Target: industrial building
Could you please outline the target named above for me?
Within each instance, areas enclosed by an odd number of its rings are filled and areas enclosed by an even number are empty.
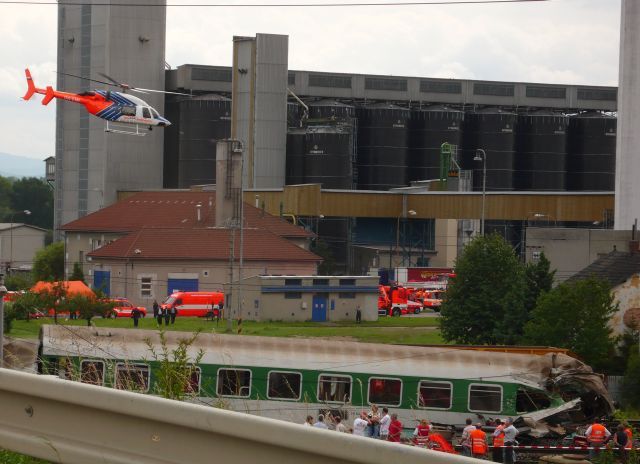
[[[79,93],[105,87],[88,79],[104,79],[99,73],[107,74],[122,82],[150,89],[163,89],[165,81],[166,4],[155,0],[141,0],[135,7],[124,4],[110,4],[96,0],[88,0],[76,4],[62,3],[58,5],[57,90]],[[164,135],[161,130],[151,131],[145,137],[105,136],[104,121],[91,116],[83,106],[70,102],[56,101],[56,145],[54,231],[57,239],[62,225],[113,203],[119,189],[160,188],[162,184]],[[147,94],[144,99],[161,113],[164,113],[164,97],[160,94]],[[155,5],[151,9],[143,5]]]
[[[562,196],[600,193],[612,198],[616,179],[617,89],[613,87],[486,81],[316,72],[288,69],[288,37],[270,34],[234,38],[233,67],[190,64],[164,69],[166,7],[142,8],[110,5],[90,1],[81,5],[59,5],[59,71],[89,78],[102,71],[135,85],[190,93],[192,97],[169,95],[157,102],[151,94],[148,101],[165,114],[174,125],[141,138],[104,136],[102,124],[71,105],[59,102],[56,162],[56,227],[115,202],[117,192],[216,184],[215,163],[217,141],[231,137],[244,143],[244,186],[257,192],[297,185],[315,184],[348,200],[347,192],[385,192],[401,194],[403,205],[394,213],[382,218],[373,206],[337,215],[316,208],[310,215],[299,214],[304,208],[283,201],[266,209],[272,213],[292,213],[294,220],[316,234],[327,244],[336,262],[334,272],[354,274],[388,261],[389,265],[451,266],[457,249],[482,230],[502,233],[524,255],[525,227],[541,217],[557,226],[588,227],[596,220],[604,228],[613,226],[613,203],[578,220],[566,219],[571,213],[548,208],[540,195],[527,196],[528,212],[519,207],[516,219],[508,207],[499,210],[487,205],[486,222],[484,194],[481,208],[461,195],[450,217],[432,216],[407,206],[407,196],[440,191],[549,194],[555,204],[573,203]],[[62,90],[89,90],[89,82],[60,74],[58,85]],[[520,201],[506,195],[505,207]]]

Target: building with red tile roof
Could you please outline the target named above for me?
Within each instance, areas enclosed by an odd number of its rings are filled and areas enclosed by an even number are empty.
[[[110,206],[64,225],[67,273],[76,261],[82,264],[83,270],[94,288],[102,288],[108,295],[127,297],[136,305],[151,306],[154,300],[161,301],[175,289],[196,291],[221,290],[229,278],[231,242],[234,243],[235,279],[239,278],[240,232],[215,226],[215,192],[199,191],[150,191],[137,193]],[[245,203],[244,209],[243,254],[243,277],[271,274],[315,275],[321,258],[308,250],[312,233]]]

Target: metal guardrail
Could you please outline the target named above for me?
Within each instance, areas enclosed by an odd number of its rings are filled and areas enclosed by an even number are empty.
[[[329,458],[333,464],[361,463],[372,464],[393,464],[428,462],[432,464],[476,464],[480,461],[470,458],[365,438],[204,406],[163,399],[158,397],[84,384],[52,377],[0,369],[0,447],[57,463],[82,464],[97,462],[105,464],[209,464],[213,462],[276,464],[301,461],[307,464],[325,464]]]

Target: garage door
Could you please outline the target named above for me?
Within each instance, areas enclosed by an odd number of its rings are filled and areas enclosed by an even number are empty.
[[[168,278],[167,293],[169,295],[174,292],[179,291],[198,291],[198,279],[184,279]]]
[[[94,270],[93,283],[93,289],[102,291],[106,296],[110,296],[110,271]]]

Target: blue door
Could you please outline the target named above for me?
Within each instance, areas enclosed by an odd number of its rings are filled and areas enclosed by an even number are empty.
[[[173,279],[169,278],[167,285],[167,294],[169,295],[176,291],[183,291],[188,292],[198,291],[198,279]]]
[[[314,295],[312,302],[312,321],[319,322],[326,321],[327,303],[327,297],[324,295]]]
[[[106,296],[110,296],[110,271],[94,270],[93,287],[94,290],[99,290],[103,292]]]

